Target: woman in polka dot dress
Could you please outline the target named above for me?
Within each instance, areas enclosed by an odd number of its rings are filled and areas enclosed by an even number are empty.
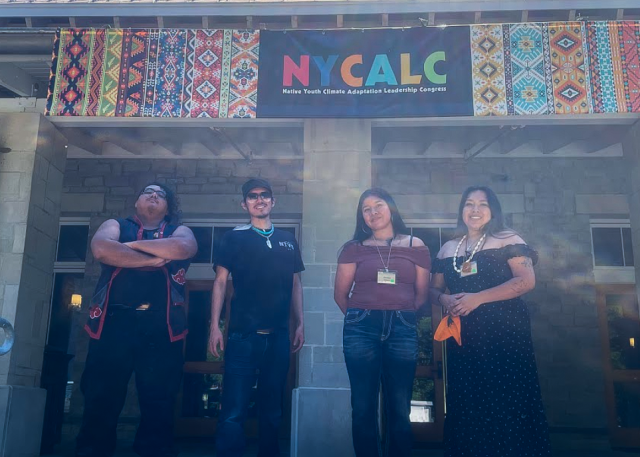
[[[447,411],[444,431],[445,457],[535,457],[551,455],[547,423],[542,402],[531,335],[528,311],[520,297],[535,287],[534,265],[538,256],[514,231],[505,228],[500,204],[494,192],[486,187],[470,187],[463,193],[458,214],[458,229],[460,237],[444,244],[433,265],[430,296],[432,301],[440,303],[450,315],[461,317],[461,346],[452,338],[447,339]]]

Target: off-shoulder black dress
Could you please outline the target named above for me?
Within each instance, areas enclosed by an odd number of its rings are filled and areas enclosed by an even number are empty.
[[[461,318],[462,347],[451,338],[447,340],[447,405],[444,434],[446,457],[547,457],[551,455],[546,418],[542,402],[531,335],[528,310],[520,298],[483,304],[467,316]],[[478,273],[463,278],[453,269],[453,258],[437,259],[433,265],[433,273],[443,273],[450,294],[465,292],[474,293],[500,285],[513,277],[508,260],[515,257],[525,256],[537,262],[537,253],[525,244],[518,244],[480,251],[473,257],[478,265]],[[457,266],[461,266],[463,258],[459,256]]]

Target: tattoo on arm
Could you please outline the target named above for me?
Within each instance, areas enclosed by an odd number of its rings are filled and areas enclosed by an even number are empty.
[[[517,280],[513,281],[514,282],[510,285],[512,290],[519,295],[523,294],[527,289],[527,282],[523,279],[518,278]]]
[[[533,268],[533,263],[531,259],[527,257],[525,257],[519,264],[527,268]]]

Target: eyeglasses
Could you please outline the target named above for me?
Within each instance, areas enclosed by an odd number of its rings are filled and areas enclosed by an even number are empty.
[[[155,193],[158,197],[164,200],[166,200],[167,196],[167,194],[164,190],[151,188],[146,188],[142,191],[141,195],[151,195]]]
[[[259,197],[263,199],[264,200],[271,200],[272,198],[272,194],[268,192],[254,193],[256,192],[250,192],[249,194],[248,192],[246,199],[249,201],[257,201]]]

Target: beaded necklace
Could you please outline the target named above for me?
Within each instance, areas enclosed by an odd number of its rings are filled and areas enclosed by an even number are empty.
[[[457,259],[459,250],[464,241],[467,239],[467,235],[463,236],[457,246],[455,252],[453,259],[453,267],[456,272],[461,273],[468,273],[471,269],[471,263],[474,256],[478,251],[483,244],[486,238],[486,232],[479,240],[476,244],[469,259],[468,259],[462,263],[461,268],[458,268],[457,263]]]
[[[272,245],[270,241],[270,237],[273,235],[275,228],[272,224],[271,228],[268,230],[263,230],[256,227],[252,225],[251,227],[255,232],[261,236],[266,239],[266,243],[268,247],[268,248],[272,249]]]

